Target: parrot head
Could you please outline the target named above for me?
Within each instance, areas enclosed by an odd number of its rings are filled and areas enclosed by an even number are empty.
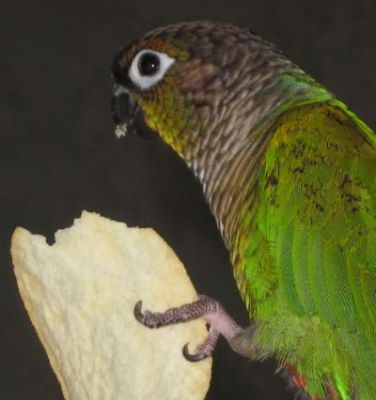
[[[112,105],[113,118],[117,128],[116,135],[121,135],[131,128],[136,131],[140,131],[138,121],[144,121],[148,127],[159,133],[162,139],[190,164],[201,154],[221,141],[222,148],[224,138],[236,138],[232,133],[236,132],[238,145],[242,145],[242,137],[248,136],[251,129],[258,124],[269,111],[292,99],[304,98],[306,94],[305,89],[314,84],[312,79],[291,62],[272,44],[262,39],[251,31],[242,29],[230,24],[206,21],[197,21],[171,25],[153,30],[128,44],[115,55],[112,67],[114,86]]]
[[[117,53],[113,61],[112,71],[115,84],[112,104],[113,118],[120,134],[131,127],[137,129],[136,119],[141,114],[148,127],[159,133],[163,140],[182,156],[187,157],[187,153],[201,141],[212,140],[212,135],[227,133],[222,130],[241,129],[238,125],[251,126],[251,119],[258,115],[257,106],[267,98],[270,104],[276,99],[270,93],[277,76],[281,75],[286,69],[295,67],[274,46],[248,30],[242,29],[229,24],[204,21],[177,24],[156,29],[133,41]]]

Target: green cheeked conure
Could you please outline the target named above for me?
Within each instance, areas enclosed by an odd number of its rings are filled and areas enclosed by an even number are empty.
[[[130,43],[115,56],[113,63],[114,90],[113,115],[118,134],[130,129],[141,112],[148,127],[158,132],[161,138],[178,153],[199,180],[230,255],[235,279],[250,316],[250,326],[242,329],[226,312],[217,300],[202,295],[197,302],[163,312],[141,311],[141,301],[135,307],[136,318],[146,326],[157,327],[203,317],[210,326],[207,340],[192,353],[184,346],[184,355],[191,361],[201,360],[211,354],[220,335],[224,336],[235,351],[256,361],[273,355],[299,388],[298,393],[301,398],[313,399],[376,400],[376,134],[332,94],[293,63],[273,45],[251,32],[228,24],[205,21],[182,23],[156,29]]]

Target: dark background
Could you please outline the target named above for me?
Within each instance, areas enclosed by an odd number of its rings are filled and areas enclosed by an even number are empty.
[[[60,389],[21,303],[12,270],[9,253],[10,236],[16,226],[21,225],[36,233],[47,235],[52,240],[52,233],[59,228],[70,226],[83,209],[98,212],[107,217],[134,225],[154,227],[176,251],[186,266],[198,290],[219,299],[240,322],[246,325],[246,313],[235,288],[228,257],[197,182],[177,157],[158,140],[145,140],[131,136],[119,141],[114,138],[109,106],[111,93],[110,63],[114,52],[132,38],[153,27],[183,20],[202,19],[226,20],[244,27],[250,27],[264,37],[277,43],[287,55],[329,88],[372,126],[376,126],[375,100],[376,86],[376,0],[370,0],[310,0],[152,1],[29,1],[1,1],[0,10],[0,271],[0,399],[62,399]],[[222,341],[215,353],[214,374],[208,399],[292,399],[293,395],[284,389],[285,385],[273,372],[274,363],[252,363],[232,353]]]

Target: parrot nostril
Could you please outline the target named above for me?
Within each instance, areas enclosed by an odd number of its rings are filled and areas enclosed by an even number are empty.
[[[123,49],[117,53],[113,59],[112,65],[111,68],[112,75],[115,81],[123,84],[124,70],[121,64],[121,61],[124,55],[124,49]]]

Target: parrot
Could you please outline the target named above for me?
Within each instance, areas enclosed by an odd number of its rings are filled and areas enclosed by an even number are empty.
[[[113,88],[112,113],[118,137],[129,131],[139,132],[146,125],[177,153],[201,184],[205,196],[229,254],[235,280],[249,315],[249,327],[240,327],[218,300],[201,294],[197,301],[163,311],[142,310],[142,300],[135,305],[134,313],[137,320],[150,329],[200,318],[206,319],[209,336],[191,353],[184,345],[183,354],[189,361],[199,361],[211,355],[220,336],[224,337],[234,351],[254,361],[272,357],[277,361],[278,367],[295,386],[297,399],[376,400],[376,136],[373,130],[332,93],[290,60],[278,47],[251,31],[225,22],[205,21],[189,21],[156,28],[133,40],[115,53],[112,65]]]

